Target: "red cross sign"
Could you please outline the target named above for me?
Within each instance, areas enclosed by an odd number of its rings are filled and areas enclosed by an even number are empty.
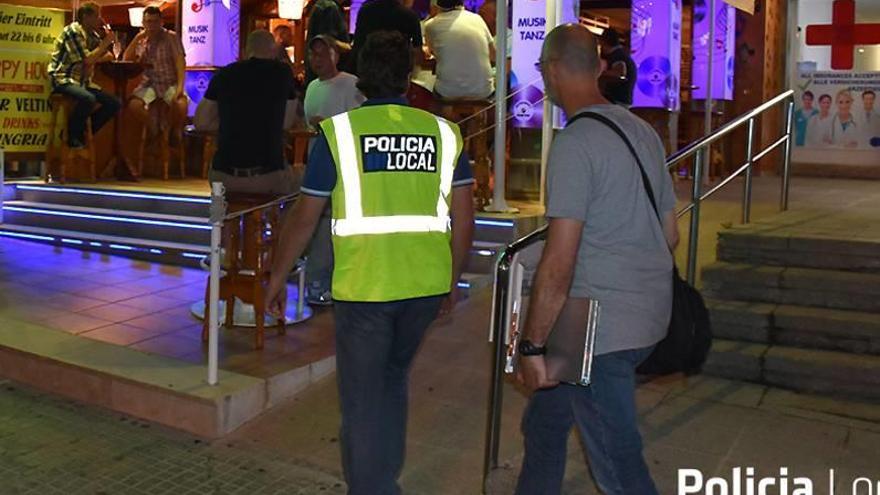
[[[880,23],[868,24],[855,24],[855,0],[834,0],[833,6],[832,25],[809,25],[806,29],[806,45],[830,45],[832,48],[831,67],[836,70],[849,70],[853,68],[854,62],[854,49],[856,45],[867,45],[880,44]]]

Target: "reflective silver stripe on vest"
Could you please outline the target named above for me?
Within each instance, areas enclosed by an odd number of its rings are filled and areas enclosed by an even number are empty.
[[[335,236],[345,236],[410,232],[448,232],[450,228],[449,206],[447,200],[451,191],[457,146],[456,136],[449,124],[441,118],[437,118],[440,135],[441,158],[440,163],[440,188],[436,216],[405,215],[364,217],[363,213],[359,166],[359,161],[356,156],[355,137],[347,114],[341,114],[332,118],[333,121],[345,200],[345,219],[332,219],[332,231]]]

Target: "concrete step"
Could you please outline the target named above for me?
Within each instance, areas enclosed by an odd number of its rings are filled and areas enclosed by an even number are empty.
[[[880,400],[880,356],[862,355],[833,351],[808,349],[716,339],[703,372],[708,374],[728,378],[760,383],[802,392],[874,401]]]
[[[501,214],[481,213],[477,213],[475,217],[475,227],[474,240],[479,241],[508,244],[540,227],[545,221],[543,216],[521,216]]]
[[[847,240],[800,237],[796,238],[780,238],[762,235],[736,234],[720,232],[717,250],[717,260],[729,262],[795,267],[880,272],[880,243],[866,240]]]
[[[834,270],[753,265],[719,262],[704,268],[702,273],[703,291],[707,297],[726,300],[738,300],[779,304],[828,308],[880,313],[880,274],[853,272]]]
[[[62,186],[51,184],[13,184],[14,190],[11,194],[13,199],[31,202],[127,211],[144,211],[160,214],[208,218],[210,198],[206,196],[199,196],[155,193],[144,191],[72,186]]]
[[[880,314],[855,311],[737,301],[707,300],[714,334],[718,338],[757,343],[865,354],[880,355]]]
[[[507,244],[503,243],[482,241],[474,241],[471,250],[469,258],[465,270],[472,273],[491,274],[495,272],[495,264],[500,254],[506,248]]]
[[[2,224],[0,228],[0,236],[51,244],[59,246],[122,256],[160,263],[195,267],[199,267],[199,260],[210,252],[207,245],[190,244],[92,233],[24,225]]]
[[[480,274],[464,272],[461,277],[458,285],[460,290],[460,295],[463,297],[468,297],[480,290],[491,286],[494,280],[494,276],[491,274]]]
[[[210,240],[210,226],[207,218],[164,214],[147,211],[125,211],[109,208],[97,208],[15,200],[4,203],[4,223],[65,230],[92,234],[113,235],[161,241],[208,245]]]

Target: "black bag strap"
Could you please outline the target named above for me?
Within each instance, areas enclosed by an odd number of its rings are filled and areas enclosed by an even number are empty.
[[[619,136],[626,145],[629,150],[636,161],[640,171],[644,188],[659,222],[662,230],[663,224],[656,202],[654,192],[643,165],[634,147],[621,128],[614,122],[605,116],[595,112],[587,111],[578,114],[569,119],[565,126],[568,127],[576,121],[582,118],[587,118],[598,121],[607,126]]]

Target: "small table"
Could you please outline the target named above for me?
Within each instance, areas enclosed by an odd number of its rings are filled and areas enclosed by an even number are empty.
[[[127,101],[127,84],[129,80],[141,74],[150,64],[131,61],[109,61],[99,63],[98,66],[102,72],[113,80],[114,92],[124,107]],[[122,153],[121,138],[121,120],[118,113],[114,118],[114,133],[113,152],[100,176],[106,176],[110,171],[119,180],[139,181],[137,172]]]

